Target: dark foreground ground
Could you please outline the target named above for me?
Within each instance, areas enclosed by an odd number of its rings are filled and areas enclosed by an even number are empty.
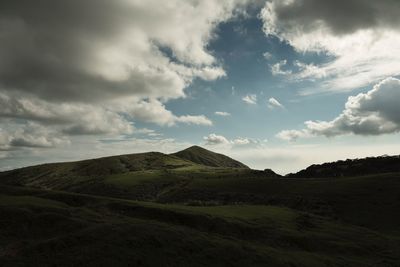
[[[400,266],[400,242],[397,225],[385,221],[386,217],[373,216],[363,219],[363,210],[354,210],[354,215],[350,214],[352,207],[348,207],[349,211],[344,211],[341,218],[318,215],[314,213],[287,207],[280,205],[237,204],[208,206],[191,206],[187,204],[161,204],[109,198],[61,192],[1,186],[0,191],[0,266]],[[368,227],[362,226],[363,220]],[[377,227],[371,227],[375,222]]]

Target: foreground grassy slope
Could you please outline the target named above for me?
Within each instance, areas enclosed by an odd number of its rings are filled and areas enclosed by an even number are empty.
[[[400,233],[400,173],[356,177],[320,179],[259,178],[255,177],[249,178],[244,175],[225,179],[196,179],[183,188],[164,194],[160,200],[167,202],[179,202],[218,203],[222,204],[237,203],[269,204],[285,206],[340,220],[345,222],[368,227],[383,231]]]
[[[258,205],[237,205],[202,207],[197,207],[182,205],[167,205],[144,202],[127,201],[86,195],[0,186],[0,266],[293,266],[398,266],[400,262],[400,243],[398,239],[361,227],[335,222],[319,216],[282,207]]]

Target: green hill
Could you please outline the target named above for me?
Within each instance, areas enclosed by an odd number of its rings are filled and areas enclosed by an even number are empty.
[[[229,158],[198,147],[193,147],[170,155],[155,152],[108,157],[81,161],[38,165],[0,173],[0,266],[291,266],[400,266],[400,172],[378,173],[370,175],[350,176],[293,178],[280,176],[268,169],[264,171],[253,170]],[[397,166],[392,166],[386,161],[384,170],[396,170]],[[365,165],[376,171],[373,164]]]
[[[171,154],[182,159],[188,160],[195,163],[207,166],[214,167],[237,168],[249,168],[249,167],[240,162],[233,159],[222,154],[219,154],[197,146],[193,146],[186,149],[173,154]]]
[[[133,171],[169,169],[194,165],[194,163],[174,156],[156,152],[144,153],[114,156],[73,162],[55,163],[45,164],[8,171],[5,174],[9,173],[17,176],[21,175],[26,176],[41,176],[49,174],[55,176],[71,175],[80,176],[90,176],[107,175],[119,173],[123,173]]]
[[[189,152],[193,156],[197,150],[199,153],[196,157],[196,162],[178,156],[180,152],[170,155],[154,152],[107,157],[73,162],[45,164],[0,173],[0,183],[18,186],[25,186],[46,189],[57,190],[130,199],[155,201],[167,192],[179,190],[194,179],[203,178],[221,178],[242,175],[254,176],[258,177],[262,176],[266,177],[271,176],[271,172],[254,171],[248,168],[214,167],[198,163],[197,162],[210,162],[211,159],[221,165],[246,166],[225,156],[203,149],[193,147],[183,151],[184,155]]]

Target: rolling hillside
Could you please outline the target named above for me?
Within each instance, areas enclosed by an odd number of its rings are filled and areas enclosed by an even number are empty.
[[[107,175],[119,173],[123,173],[133,171],[153,170],[170,169],[194,165],[194,163],[174,156],[156,152],[149,152],[147,153],[142,153],[107,157],[73,162],[57,163],[45,164],[4,172],[12,175],[25,177],[30,176],[40,175],[42,176],[48,174],[56,176],[92,176]]]
[[[60,190],[72,192],[140,200],[156,200],[166,193],[181,188],[196,178],[219,178],[239,176],[258,177],[270,177],[273,173],[253,170],[229,157],[196,147],[192,147],[178,153],[169,155],[157,152],[123,155],[72,162],[46,164],[18,169],[0,173],[0,183],[17,186],[25,186],[43,189]],[[190,156],[195,161],[189,161]],[[203,165],[197,162],[206,162]],[[218,165],[217,167],[208,165]]]
[[[197,147],[193,147],[170,155],[155,152],[108,157],[74,162],[46,164],[0,173],[0,266],[229,266],[400,266],[400,172],[377,173],[379,161],[382,172],[397,170],[396,158],[387,158],[384,164],[380,158],[376,161],[369,159],[347,162],[346,175],[334,175],[343,162],[312,166],[306,170],[324,169],[323,175],[296,176],[282,177],[269,170],[261,171],[252,169],[228,157]]]
[[[236,168],[249,168],[249,167],[240,162],[233,159],[222,154],[219,154],[205,149],[198,146],[193,146],[186,149],[173,154],[172,155],[198,164],[213,167]]]

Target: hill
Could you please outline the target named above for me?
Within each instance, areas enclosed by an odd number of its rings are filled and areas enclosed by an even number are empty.
[[[270,177],[275,174],[271,171],[267,172],[252,170],[247,167],[238,168],[226,167],[213,167],[196,162],[210,162],[211,160],[221,166],[246,166],[239,162],[222,155],[197,147],[193,147],[184,151],[169,155],[157,152],[133,154],[108,157],[72,162],[45,164],[8,171],[0,173],[0,183],[17,186],[25,186],[44,189],[59,190],[81,193],[139,200],[157,201],[165,195],[182,189],[193,180],[203,178],[229,178],[237,176],[256,177]],[[196,155],[194,162],[178,155]]]
[[[366,174],[380,170],[384,172],[397,170],[397,157],[359,160],[348,162],[352,166],[345,175],[331,175],[339,163],[330,163],[326,176],[301,178],[282,177],[267,169],[263,171],[240,167],[227,167],[231,162],[212,152],[194,147],[183,151],[168,155],[156,152],[125,155],[73,162],[46,164],[0,173],[0,266],[248,266],[400,266],[400,172]],[[349,175],[353,168],[364,175]],[[218,167],[206,165],[210,157]],[[192,162],[188,156],[196,155]]]
[[[240,162],[222,154],[216,153],[203,148],[198,146],[193,146],[186,149],[173,154],[172,155],[195,163],[207,166],[214,167],[237,168],[249,168],[249,167]]]
[[[83,176],[89,176],[104,175],[129,172],[133,171],[169,169],[193,165],[194,163],[177,157],[157,152],[149,152],[147,153],[143,153],[123,155],[113,156],[86,160],[71,162],[55,163],[45,164],[12,170],[4,173],[12,173],[18,175],[25,174],[29,171],[30,175],[35,175],[35,173],[46,174],[68,175]]]
[[[170,155],[154,152],[117,156],[75,162],[47,164],[0,173],[0,184],[30,187],[49,190],[60,190],[69,192],[134,200],[149,201],[161,203],[181,203],[198,206],[244,204],[278,205],[309,212],[317,215],[337,218],[348,223],[365,226],[390,232],[399,231],[400,217],[396,211],[400,209],[400,200],[397,195],[400,190],[400,175],[396,173],[342,178],[295,178],[282,178],[270,170],[261,171],[244,168],[211,167],[195,163],[179,157],[174,154]],[[199,150],[197,147],[189,150]]]
[[[296,177],[301,178],[310,178],[333,177],[346,177],[368,175],[387,173],[400,172],[400,156],[382,156],[380,157],[372,157],[360,159],[350,159],[327,163],[316,165],[312,165],[309,167],[296,173],[289,174],[287,177],[294,178]]]

